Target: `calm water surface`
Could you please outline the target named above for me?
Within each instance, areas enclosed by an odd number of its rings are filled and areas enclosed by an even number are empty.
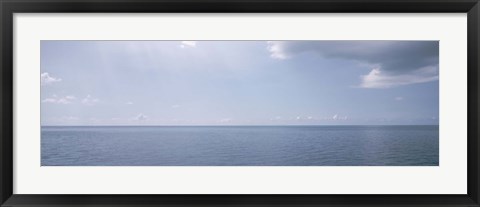
[[[439,126],[237,126],[193,127],[189,126],[161,127],[154,126],[130,127],[42,127],[41,146],[41,162],[43,166],[373,166],[439,166]]]

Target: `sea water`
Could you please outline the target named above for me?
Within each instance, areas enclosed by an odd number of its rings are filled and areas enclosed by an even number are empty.
[[[439,127],[435,125],[421,126],[74,126],[43,126],[41,133],[41,166],[439,166]]]

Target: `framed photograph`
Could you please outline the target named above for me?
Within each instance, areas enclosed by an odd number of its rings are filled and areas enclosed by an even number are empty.
[[[312,1],[269,0],[247,1],[186,0],[182,1],[154,0],[108,0],[74,1],[54,0],[19,1],[1,0],[1,126],[0,206],[323,206],[479,206],[479,128],[478,124],[479,62],[479,0],[455,1],[451,0],[379,1],[364,0]]]

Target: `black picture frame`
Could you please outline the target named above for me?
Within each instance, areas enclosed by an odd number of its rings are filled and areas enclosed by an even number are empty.
[[[0,130],[0,200],[1,206],[146,206],[248,206],[252,207],[269,206],[420,206],[480,206],[479,181],[479,133],[480,129],[478,124],[479,110],[479,50],[480,46],[479,35],[480,5],[478,0],[337,0],[177,0],[64,0],[0,0],[1,20],[1,48],[0,52],[1,74],[1,88],[0,92],[2,124]],[[14,106],[13,97],[13,13],[111,13],[113,12],[150,13],[160,12],[171,13],[205,13],[209,12],[218,13],[313,13],[320,12],[339,13],[468,13],[468,25],[468,177],[468,193],[464,195],[314,195],[158,195],[29,195],[13,194],[13,125],[14,121],[13,110]]]

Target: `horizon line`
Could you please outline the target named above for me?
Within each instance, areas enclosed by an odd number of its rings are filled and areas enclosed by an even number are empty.
[[[260,126],[258,127],[265,126],[439,126],[439,124],[336,124],[338,125],[332,124],[325,124],[323,125],[39,125],[42,127],[219,127],[252,126]]]

